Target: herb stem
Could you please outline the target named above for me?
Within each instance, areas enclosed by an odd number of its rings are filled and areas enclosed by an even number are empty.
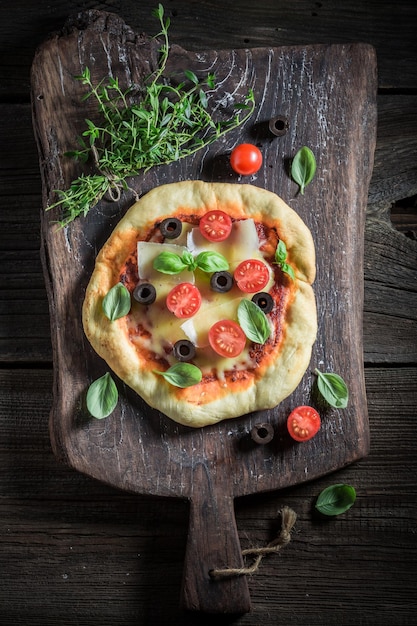
[[[254,92],[250,89],[243,103],[235,105],[238,111],[226,121],[215,122],[206,107],[208,100],[205,89],[215,90],[214,74],[210,74],[202,81],[193,72],[185,69],[185,81],[176,85],[168,84],[162,79],[167,63],[169,52],[168,30],[170,23],[169,18],[164,19],[164,10],[161,3],[154,13],[160,20],[161,29],[157,36],[163,36],[163,43],[159,50],[160,56],[157,70],[149,76],[144,86],[141,100],[134,101],[132,88],[122,91],[117,78],[109,77],[93,85],[88,66],[78,78],[89,90],[82,100],[94,97],[104,120],[98,125],[87,119],[86,128],[79,139],[82,148],[65,154],[85,163],[91,155],[99,173],[90,176],[82,175],[72,182],[68,190],[58,192],[59,200],[48,206],[47,210],[60,206],[64,212],[59,226],[66,226],[79,215],[84,215],[109,192],[112,200],[119,199],[121,190],[128,188],[126,179],[147,171],[155,165],[168,164],[192,155],[211,144],[247,121],[254,111],[255,103]],[[116,187],[117,194],[111,194]]]

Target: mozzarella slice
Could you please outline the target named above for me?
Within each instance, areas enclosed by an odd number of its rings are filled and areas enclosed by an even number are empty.
[[[213,250],[221,254],[227,259],[232,270],[242,261],[251,258],[263,258],[259,248],[260,244],[255,224],[253,219],[237,220],[233,223],[231,232],[228,238],[221,242],[210,242],[203,236],[198,228],[194,228],[188,233],[187,240],[187,247],[192,254],[196,255],[203,251],[208,249]]]
[[[220,304],[203,303],[198,313],[184,322],[181,326],[181,328],[189,340],[193,342],[196,347],[205,347],[209,345],[208,334],[211,327],[219,320],[226,319],[237,320],[237,308],[242,298],[238,297]]]
[[[187,239],[189,232],[193,229],[193,225],[187,222],[183,222],[182,227],[181,234],[177,237],[169,240],[170,243],[173,244],[181,246],[187,246]],[[164,245],[168,245],[166,242]]]
[[[138,261],[138,273],[140,279],[144,279],[150,282],[158,284],[162,281],[171,284],[175,284],[183,282],[189,282],[194,283],[194,276],[193,272],[186,270],[174,275],[164,274],[153,268],[153,263],[156,257],[161,253],[167,251],[182,256],[183,252],[187,250],[187,247],[174,244],[149,242],[139,241],[137,245]]]

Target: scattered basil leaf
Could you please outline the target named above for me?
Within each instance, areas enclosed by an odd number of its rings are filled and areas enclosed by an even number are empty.
[[[168,251],[164,251],[155,258],[153,262],[153,268],[162,273],[172,275],[177,274],[187,268],[187,265],[180,256],[174,253]]]
[[[316,367],[315,372],[318,376],[317,385],[318,383],[318,388],[321,394],[330,406],[337,408],[347,408],[349,394],[347,386],[345,382],[338,374],[332,373],[322,373]]]
[[[291,176],[295,182],[299,185],[301,194],[303,195],[306,187],[312,180],[316,171],[316,160],[314,155],[310,148],[304,146],[297,152],[292,161],[291,168]]]
[[[118,391],[116,385],[108,371],[106,374],[91,383],[87,392],[86,399],[87,408],[90,414],[97,419],[101,419],[106,417],[112,413],[116,406],[118,401]]]
[[[247,338],[255,343],[264,344],[270,335],[271,330],[265,314],[255,303],[247,299],[242,299],[237,310],[238,321]]]
[[[123,284],[119,282],[111,288],[103,299],[102,306],[104,312],[110,321],[114,321],[126,315],[129,313],[131,306],[130,292],[128,290]]]
[[[320,493],[316,502],[315,508],[321,513],[328,516],[335,516],[346,512],[354,503],[356,499],[356,492],[353,486],[341,483],[332,485],[326,488]]]
[[[153,372],[165,378],[168,382],[177,387],[184,388],[192,386],[198,383],[202,380],[202,373],[200,369],[191,363],[180,362],[175,364],[165,371],[153,370]]]
[[[204,272],[208,273],[213,272],[222,271],[226,271],[229,269],[229,265],[225,257],[221,254],[217,252],[213,251],[203,251],[197,255],[196,260],[197,267]]]
[[[285,242],[281,239],[278,244],[277,248],[275,252],[275,261],[280,267],[283,273],[289,275],[292,280],[295,280],[295,274],[294,270],[290,264],[286,262],[287,256],[287,251]]]

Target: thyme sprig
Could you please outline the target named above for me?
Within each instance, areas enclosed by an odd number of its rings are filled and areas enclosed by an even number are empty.
[[[158,67],[145,83],[142,93],[136,94],[133,87],[123,90],[117,78],[108,77],[94,86],[88,66],[77,79],[89,89],[82,100],[93,97],[97,102],[101,120],[99,125],[86,118],[86,128],[79,140],[80,148],[65,154],[85,163],[92,155],[98,174],[81,175],[73,181],[67,190],[58,190],[59,201],[47,207],[47,211],[60,205],[64,210],[60,225],[64,227],[80,215],[84,215],[107,194],[114,200],[118,200],[122,190],[128,190],[127,179],[156,165],[167,164],[191,155],[214,142],[228,132],[243,124],[252,114],[255,104],[253,91],[249,90],[243,102],[236,105],[232,117],[225,121],[215,121],[208,110],[208,90],[215,90],[215,76],[211,72],[201,81],[192,70],[184,70],[184,80],[178,84],[168,83],[163,77],[169,54],[168,30],[170,25],[169,18],[164,19],[164,10],[161,3],[153,13],[160,20],[161,30],[156,36],[162,38]]]

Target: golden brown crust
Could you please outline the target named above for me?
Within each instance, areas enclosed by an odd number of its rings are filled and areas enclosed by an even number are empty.
[[[195,427],[203,426],[258,410],[275,407],[297,387],[308,365],[317,329],[317,319],[314,294],[311,285],[315,276],[315,251],[310,231],[296,213],[275,194],[253,186],[222,183],[206,183],[199,181],[187,181],[162,186],[152,190],[131,207],[119,223],[98,255],[95,268],[88,286],[83,307],[83,323],[86,336],[96,351],[117,375],[149,404],[179,423]],[[213,374],[204,375],[201,383],[185,389],[175,388],[152,371],[158,363],[152,360],[148,351],[131,340],[128,316],[111,323],[102,312],[102,300],[111,287],[118,282],[127,259],[135,248],[137,241],[145,238],[153,230],[155,222],[180,214],[197,219],[206,212],[219,207],[236,219],[252,218],[277,232],[287,247],[288,259],[295,271],[296,281],[285,279],[286,286],[281,295],[282,303],[279,317],[275,324],[275,338],[253,357],[255,366],[235,372],[226,372],[218,380]]]

